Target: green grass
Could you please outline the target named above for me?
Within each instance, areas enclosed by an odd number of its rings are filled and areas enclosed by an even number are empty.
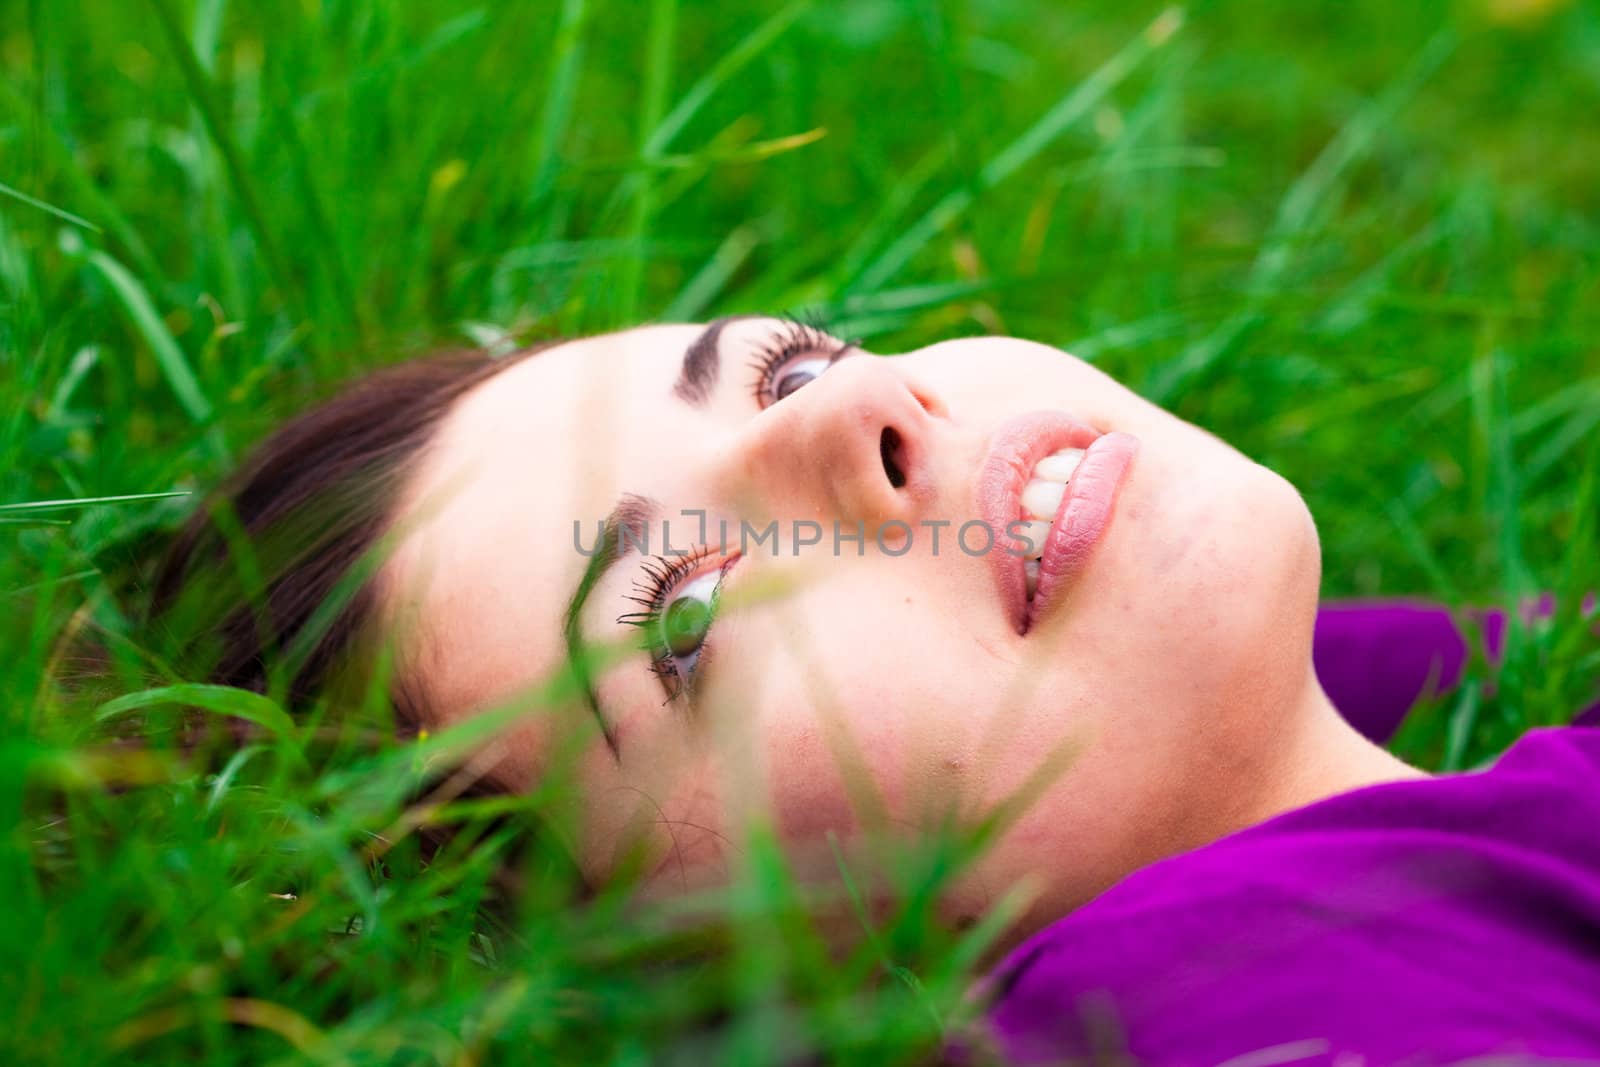
[[[614,891],[580,899],[556,849],[527,829],[557,794],[411,804],[460,737],[400,749],[227,692],[72,694],[53,682],[65,634],[96,626],[137,658],[138,553],[191,503],[170,493],[206,486],[280,418],[354,372],[446,344],[491,344],[741,310],[813,310],[884,352],[964,333],[999,330],[1066,346],[1273,466],[1301,487],[1321,525],[1327,595],[1424,594],[1466,607],[1555,590],[1558,618],[1515,630],[1503,672],[1474,662],[1466,688],[1403,741],[1411,757],[1446,768],[1489,758],[1530,724],[1557,722],[1592,693],[1596,652],[1577,638],[1579,592],[1600,587],[1600,10],[1586,0],[1196,2],[1180,20],[1141,0],[817,0],[793,3],[196,0],[0,1],[0,684],[6,716],[0,739],[0,1042],[17,1062],[795,1062],[806,1055],[873,1064],[923,1058],[972,1011],[961,998],[989,930],[947,934],[928,921],[926,900],[972,842],[937,842],[883,864],[911,901],[845,960],[829,958],[777,856],[758,846],[711,924],[636,911]],[[260,725],[255,741],[182,756],[165,711],[177,700]],[[441,863],[423,864],[417,829],[456,827]],[[498,871],[521,871],[520,907],[488,906]],[[141,747],[108,745],[128,721],[142,723]]]

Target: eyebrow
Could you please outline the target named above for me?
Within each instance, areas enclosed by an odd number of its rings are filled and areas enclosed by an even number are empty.
[[[685,350],[681,369],[673,390],[678,397],[692,406],[703,407],[720,374],[720,336],[724,328],[731,323],[746,319],[767,317],[755,314],[728,315],[712,321]]]
[[[623,531],[631,532],[626,540],[628,549],[637,549],[647,536],[648,526],[662,510],[658,501],[636,494],[624,493],[601,525],[599,535],[584,572],[563,614],[563,632],[567,659],[582,687],[586,702],[593,713],[614,756],[620,761],[620,751],[608,718],[601,707],[582,632],[581,615],[592,591],[625,557]]]
[[[596,718],[613,756],[620,761],[620,751],[608,716],[601,707],[582,632],[581,617],[593,589],[626,557],[622,531],[632,531],[626,546],[632,551],[647,543],[647,528],[661,512],[661,504],[651,498],[624,492],[601,525],[599,539],[563,615],[563,635],[568,662],[582,687],[586,703]],[[768,316],[747,313],[721,317],[711,322],[687,347],[672,392],[691,406],[703,407],[721,372],[720,336],[725,326],[737,321]]]

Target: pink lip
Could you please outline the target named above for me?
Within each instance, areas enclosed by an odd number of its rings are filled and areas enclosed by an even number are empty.
[[[1121,432],[1101,433],[1063,413],[1046,411],[1026,414],[1008,421],[995,431],[977,485],[980,514],[995,532],[995,546],[988,554],[1007,616],[1020,636],[1026,633],[1067,583],[1084,568],[1110,522],[1117,495],[1138,449],[1138,439]],[[1040,582],[1031,605],[1027,599],[1022,557],[1007,550],[1018,543],[1006,535],[1007,526],[1022,517],[1021,493],[1039,459],[1066,447],[1086,450],[1054,519],[1040,564]]]

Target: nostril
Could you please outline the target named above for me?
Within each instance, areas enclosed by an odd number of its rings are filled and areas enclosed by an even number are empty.
[[[891,485],[898,490],[906,484],[906,477],[903,466],[903,442],[900,434],[893,427],[885,427],[880,436],[880,454],[885,472]]]

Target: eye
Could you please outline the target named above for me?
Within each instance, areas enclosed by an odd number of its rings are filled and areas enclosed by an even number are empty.
[[[778,373],[770,391],[774,401],[781,400],[822,374],[832,362],[824,358],[812,358],[795,361],[784,366]]]
[[[702,575],[668,595],[668,602],[660,614],[658,639],[660,648],[684,666],[683,674],[692,673],[711,625],[714,602],[723,573],[719,571]]]
[[[653,557],[645,562],[645,576],[635,583],[636,594],[629,596],[642,610],[623,615],[617,620],[642,630],[642,646],[651,656],[650,669],[661,679],[671,702],[691,683],[705,653],[723,579],[738,557],[731,557],[718,568],[696,574],[700,561],[712,551],[708,546],[683,557]]]
[[[816,326],[785,319],[757,354],[754,366],[759,371],[755,391],[758,405],[763,408],[784,399],[820,376],[852,346],[835,338]]]

